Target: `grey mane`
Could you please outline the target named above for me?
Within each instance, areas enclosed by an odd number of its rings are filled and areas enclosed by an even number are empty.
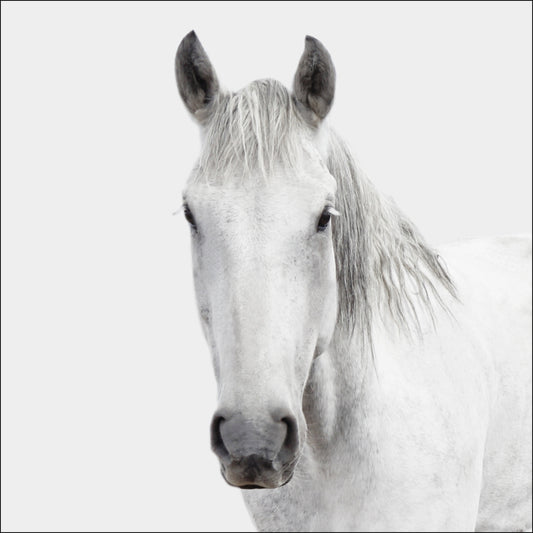
[[[391,200],[381,196],[357,166],[346,145],[336,134],[331,132],[327,168],[337,181],[337,209],[343,214],[333,227],[339,300],[338,321],[350,332],[357,332],[363,342],[372,347],[371,335],[374,311],[388,312],[398,326],[410,334],[422,334],[419,312],[422,307],[434,321],[435,304],[448,311],[441,291],[456,298],[455,286],[437,253],[431,249],[412,222],[403,214]]]
[[[285,86],[274,80],[266,79],[253,82],[239,92],[233,93],[220,93],[210,105],[211,109],[205,113],[209,117],[204,125],[202,154],[193,172],[193,179],[208,180],[249,178],[252,176],[267,179],[277,166],[298,168],[304,153],[301,136],[306,133],[303,121],[296,109],[296,105]]]
[[[433,318],[436,304],[445,308],[442,291],[455,296],[454,285],[438,256],[427,244],[416,228],[391,201],[381,196],[358,168],[346,145],[334,132],[330,132],[326,166],[337,182],[337,208],[342,214],[333,224],[333,236],[336,261],[339,302],[337,323],[351,333],[359,334],[360,340],[372,347],[371,333],[374,316],[385,309],[400,328],[408,332],[420,332],[420,309],[424,309]],[[317,132],[306,124],[293,97],[282,84],[274,80],[258,80],[236,93],[220,93],[211,103],[203,133],[203,151],[191,177],[195,180],[217,181],[231,179],[243,182],[256,175],[266,180],[278,165],[298,169],[306,153],[303,147],[304,139],[311,139]]]

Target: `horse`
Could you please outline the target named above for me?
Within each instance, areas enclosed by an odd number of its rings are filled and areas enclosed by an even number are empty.
[[[347,146],[325,120],[335,96],[335,67],[323,43],[307,35],[291,92],[275,79],[256,80],[237,93],[224,90],[206,53],[194,31],[183,37],[176,54],[175,71],[180,97],[201,130],[201,152],[183,191],[183,210],[190,227],[195,292],[202,329],[210,349],[218,390],[218,406],[211,423],[211,444],[226,482],[240,489],[257,529],[265,531],[519,531],[531,528],[531,236],[521,235],[469,240],[433,249],[392,200],[380,195],[356,163]]]

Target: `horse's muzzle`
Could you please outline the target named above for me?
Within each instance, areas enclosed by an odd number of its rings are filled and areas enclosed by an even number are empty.
[[[223,477],[229,484],[243,489],[262,488],[277,488],[285,484],[291,479],[296,461],[299,446],[298,431],[296,420],[290,413],[280,417],[270,417],[266,420],[260,421],[247,418],[240,414],[230,416],[226,415],[216,414],[213,420],[211,428],[211,442],[212,448],[220,460]]]

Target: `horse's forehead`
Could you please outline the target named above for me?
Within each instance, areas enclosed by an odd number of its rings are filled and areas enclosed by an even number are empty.
[[[238,203],[247,204],[253,203],[257,206],[268,205],[272,203],[294,205],[304,202],[322,201],[327,199],[333,203],[336,193],[337,183],[316,152],[299,168],[280,168],[266,176],[262,175],[226,175],[222,172],[218,175],[206,180],[196,178],[192,175],[183,194],[185,201],[189,200],[203,204],[221,205],[228,202],[234,204]]]
[[[184,194],[185,201],[199,207],[205,207],[212,211],[251,210],[257,213],[273,210],[290,210],[296,215],[298,211],[303,212],[314,210],[326,201],[334,203],[335,193],[335,184],[328,181],[308,180],[287,180],[278,179],[257,183],[220,183],[216,185],[200,183],[194,183],[188,186]]]

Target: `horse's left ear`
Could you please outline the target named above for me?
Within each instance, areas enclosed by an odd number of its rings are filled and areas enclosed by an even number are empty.
[[[175,73],[179,91],[183,101],[190,112],[201,122],[205,119],[206,112],[210,104],[215,98],[219,90],[219,83],[214,69],[207,55],[193,30],[182,39],[177,51],[175,61]]]
[[[304,52],[300,60],[294,80],[293,89],[294,95],[298,103],[303,107],[310,122],[315,125],[325,118],[331,108],[334,96],[335,86],[335,69],[329,53],[319,40],[306,35]]]

